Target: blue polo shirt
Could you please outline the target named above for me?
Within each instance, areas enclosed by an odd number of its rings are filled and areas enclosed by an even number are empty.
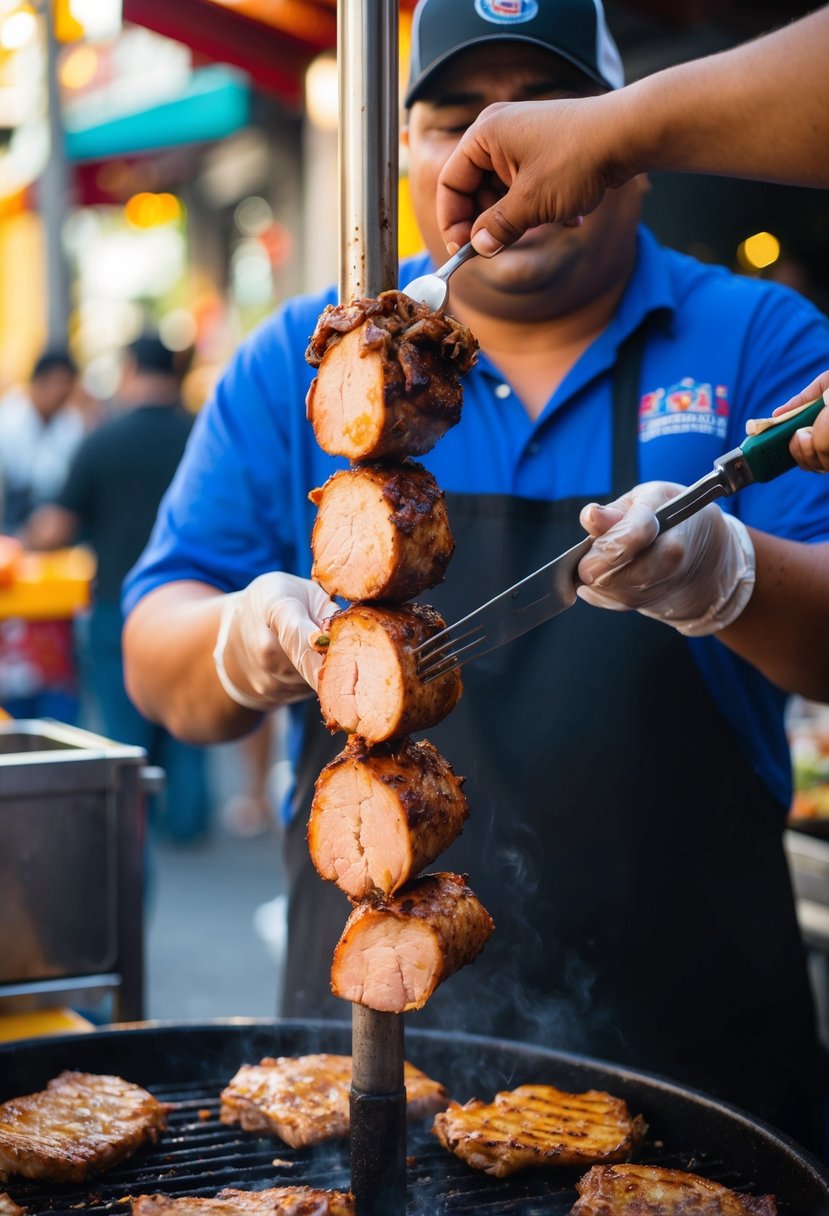
[[[665,480],[688,484],[711,470],[713,459],[742,442],[747,418],[765,416],[829,366],[829,321],[805,300],[786,288],[737,276],[662,247],[642,227],[635,269],[612,322],[580,357],[534,422],[505,378],[484,352],[464,381],[463,419],[422,459],[444,489],[457,493],[506,494],[535,499],[606,498],[611,488],[612,372],[619,344],[650,314],[654,315],[641,369],[639,416],[640,481]],[[310,538],[315,512],[306,495],[346,462],[321,452],[305,416],[304,399],[314,373],[303,360],[307,341],[324,306],[335,301],[333,292],[297,298],[278,310],[237,350],[212,399],[199,415],[184,458],[162,506],[148,548],[125,582],[125,612],[155,587],[174,580],[200,580],[226,591],[239,590],[264,571],[281,569],[307,577],[311,569]],[[755,769],[785,806],[791,797],[789,755],[783,727],[785,695],[713,637],[688,642],[715,701],[732,726]],[[751,486],[723,504],[752,528],[809,543],[829,539],[829,479],[795,470],[767,486]],[[401,283],[427,271],[431,264],[424,254],[401,266]]]

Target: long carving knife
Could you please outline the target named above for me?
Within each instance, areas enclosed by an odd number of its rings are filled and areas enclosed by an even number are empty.
[[[567,551],[422,644],[417,651],[418,673],[426,683],[458,666],[489,653],[571,607],[576,599],[578,565],[594,541],[588,536]],[[825,403],[822,397],[784,414],[755,424],[755,431],[742,445],[715,459],[713,470],[655,511],[660,535],[719,498],[730,496],[750,484],[768,482],[795,466],[788,445],[797,430],[812,424]]]

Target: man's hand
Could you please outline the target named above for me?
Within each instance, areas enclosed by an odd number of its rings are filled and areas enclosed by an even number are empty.
[[[789,449],[794,461],[805,471],[820,472],[829,472],[829,371],[825,371],[798,394],[773,411],[773,417],[810,403],[822,395],[826,404],[817,417],[812,427],[804,427],[797,431],[790,442]],[[750,421],[747,425],[748,434],[752,433]]]
[[[218,675],[229,677],[230,686],[222,679],[223,688],[235,700],[249,708],[267,709],[306,698],[316,689],[322,658],[310,642],[338,607],[316,583],[285,573],[268,573],[257,578],[242,592],[227,597],[215,657]]]
[[[605,507],[593,503],[584,508],[579,521],[596,540],[588,554],[581,561],[578,572],[583,585],[577,589],[580,597],[593,605],[618,610],[634,609],[672,625],[688,636],[700,636],[718,631],[738,618],[750,598],[754,583],[754,549],[744,525],[712,504],[658,538],[656,510],[684,488],[671,483],[650,481]]]
[[[621,184],[633,174],[616,163],[611,117],[615,103],[613,95],[552,101],[499,103],[487,107],[465,133],[439,176],[436,200],[438,221],[449,252],[471,239],[478,253],[488,257],[518,239],[528,228],[542,223],[559,222],[576,224],[599,204],[607,187]]]

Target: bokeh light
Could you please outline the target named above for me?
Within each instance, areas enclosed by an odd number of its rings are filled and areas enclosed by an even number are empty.
[[[305,99],[307,115],[311,123],[320,130],[334,131],[338,128],[339,114],[339,97],[336,59],[329,53],[324,53],[313,60],[306,71],[305,84]]]
[[[779,240],[771,232],[763,231],[752,235],[744,240],[740,245],[737,252],[740,263],[744,266],[752,270],[764,269],[777,261],[780,256],[781,248]]]
[[[257,236],[267,230],[273,220],[273,214],[271,206],[264,198],[257,196],[249,196],[241,201],[234,210],[234,221],[240,232],[246,236]]]
[[[81,45],[74,48],[67,54],[62,63],[59,72],[61,84],[69,90],[77,90],[86,87],[96,76],[99,64],[99,56],[94,47],[87,45]]]
[[[196,322],[191,312],[183,308],[178,308],[170,311],[159,320],[158,331],[161,342],[170,350],[175,352],[187,350],[194,344],[196,337]]]
[[[127,221],[133,228],[144,229],[177,222],[182,217],[182,205],[176,196],[170,193],[161,193],[141,192],[128,199],[124,206],[124,214]]]
[[[11,51],[20,49],[28,43],[35,35],[37,28],[37,20],[34,12],[29,7],[23,7],[3,18],[0,28],[0,45],[4,50]]]

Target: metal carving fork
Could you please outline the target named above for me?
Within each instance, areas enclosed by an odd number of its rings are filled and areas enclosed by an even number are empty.
[[[423,642],[416,651],[418,677],[426,684],[473,659],[479,658],[566,610],[576,602],[577,566],[594,541],[588,536],[566,552],[455,623]],[[739,447],[714,460],[714,470],[656,510],[659,536],[721,496],[729,496],[751,483],[770,481],[795,466],[788,445],[796,430],[811,425],[824,405],[823,397],[775,418],[761,420],[753,434]]]

